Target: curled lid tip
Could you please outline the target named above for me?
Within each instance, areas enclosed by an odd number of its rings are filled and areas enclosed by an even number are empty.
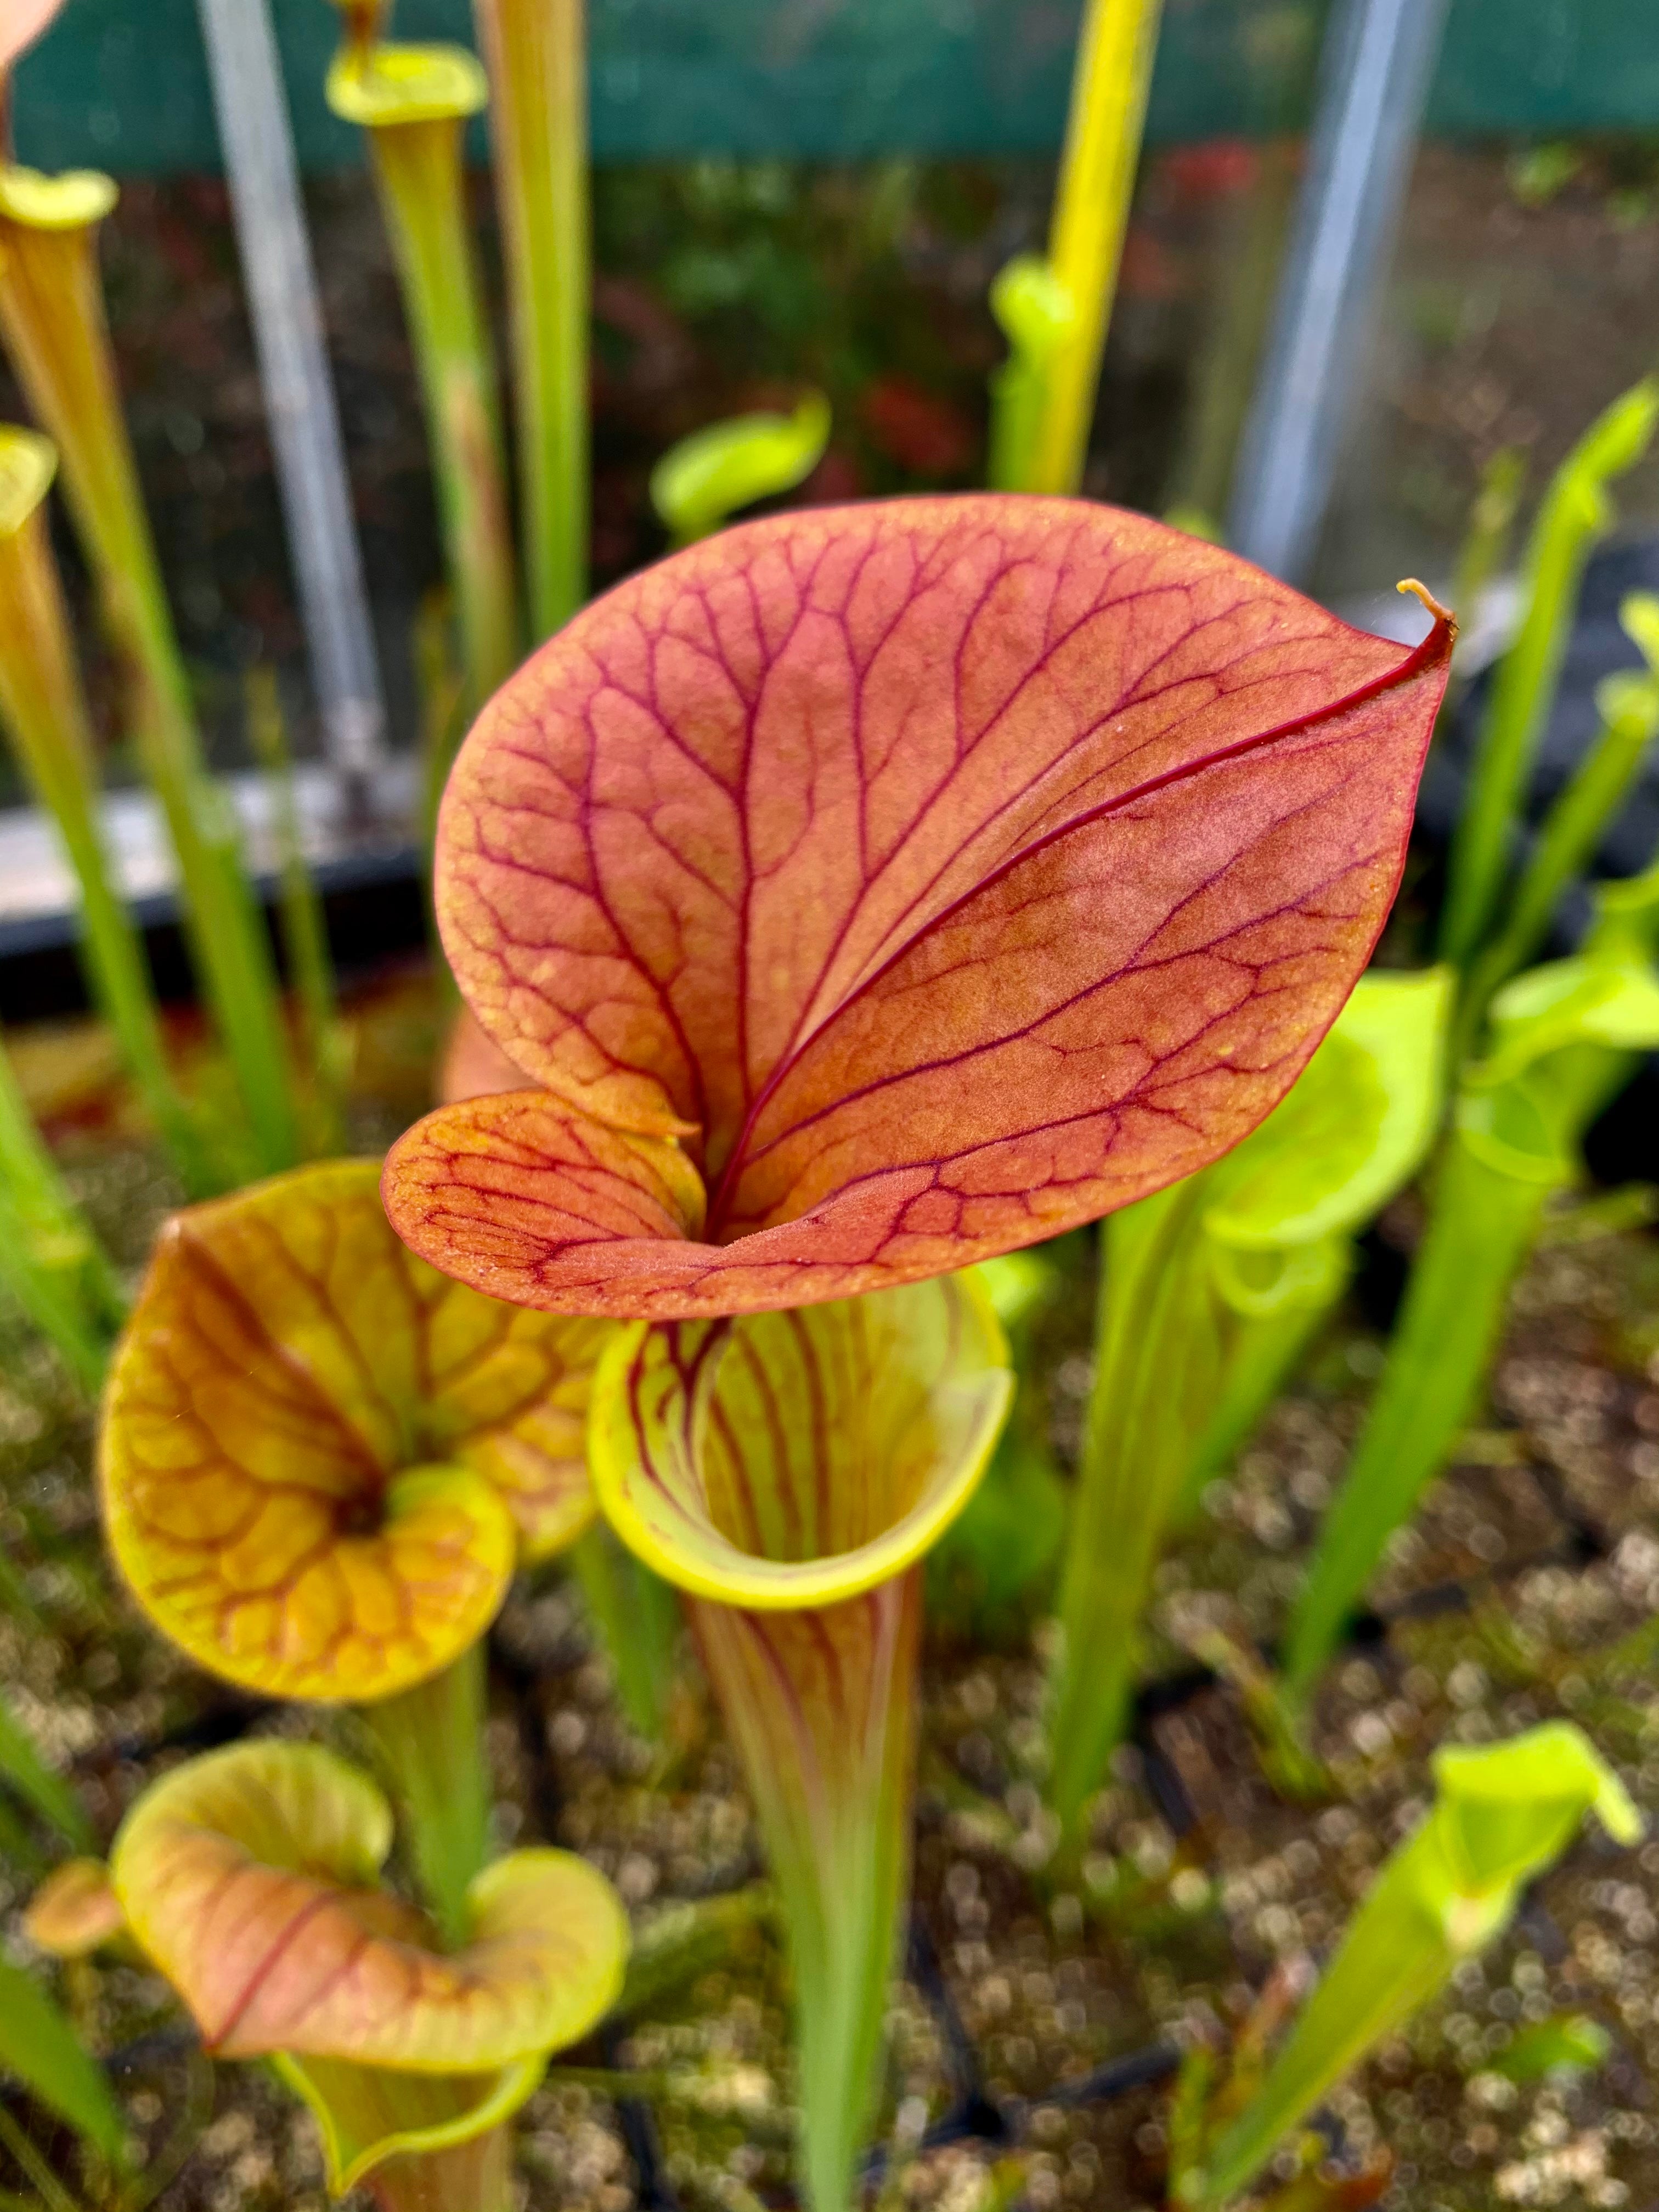
[[[1397,582],[1396,589],[1399,593],[1415,595],[1437,622],[1448,627],[1455,641],[1459,627],[1457,618],[1452,611],[1442,605],[1419,579],[1409,577]]]

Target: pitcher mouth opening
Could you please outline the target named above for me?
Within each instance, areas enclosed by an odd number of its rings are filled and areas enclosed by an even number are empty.
[[[968,1501],[993,1449],[1012,1389],[1000,1328],[976,1279],[949,1277],[808,1309],[690,1323],[635,1324],[612,1342],[597,1372],[589,1430],[590,1461],[601,1506],[626,1545],[666,1580],[692,1595],[754,1610],[797,1610],[848,1600],[896,1577],[920,1558]]]

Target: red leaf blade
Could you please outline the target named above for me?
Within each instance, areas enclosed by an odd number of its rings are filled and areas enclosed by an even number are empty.
[[[621,587],[580,617],[510,684],[468,740],[444,805],[439,896],[451,961],[483,1025],[518,1065],[618,1134],[684,1139],[711,1185],[710,1246],[645,1254],[623,1224],[641,1199],[632,1165],[621,1168],[611,1239],[551,1232],[512,1275],[477,1272],[488,1243],[489,1188],[555,1218],[592,1215],[561,1200],[559,1170],[526,1152],[526,1108],[450,1109],[395,1152],[386,1199],[401,1235],[436,1263],[500,1294],[562,1310],[688,1315],[823,1298],[951,1268],[1107,1212],[1208,1161],[1255,1126],[1293,1079],[1362,969],[1398,882],[1419,763],[1445,677],[1447,626],[1412,654],[1357,632],[1226,554],[1140,519],[1073,502],[975,496],[787,516],[729,532]],[[465,1132],[468,1229],[442,1197],[441,1152]],[[556,1152],[585,1123],[544,1104]]]

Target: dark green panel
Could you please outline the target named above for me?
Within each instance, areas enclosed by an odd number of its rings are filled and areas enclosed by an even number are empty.
[[[1079,0],[592,0],[593,143],[601,161],[718,153],[854,158],[887,153],[1048,153],[1059,138]],[[217,156],[194,0],[70,0],[56,27],[17,71],[16,131],[21,157],[47,167],[92,163],[129,173],[213,167]],[[1659,0],[1453,0],[1430,127],[1455,135],[1659,127]],[[1149,127],[1163,143],[1256,129],[1288,119],[1280,88],[1296,83],[1312,0],[1168,0]],[[355,161],[354,134],[327,116],[319,88],[337,24],[329,0],[275,0],[302,158],[313,169]],[[402,0],[396,23],[403,36],[467,36],[468,0]]]
[[[1429,128],[1455,136],[1516,131],[1541,136],[1585,130],[1659,131],[1659,0],[1453,0],[1429,114]]]

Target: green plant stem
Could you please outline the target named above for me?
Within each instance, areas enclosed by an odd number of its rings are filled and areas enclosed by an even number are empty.
[[[520,657],[516,585],[494,366],[479,300],[468,228],[459,121],[385,127],[372,133],[376,172],[387,208],[424,390],[450,576],[455,598],[470,713],[474,713],[511,672]]]
[[[167,1069],[159,1015],[142,939],[114,886],[98,816],[98,780],[90,718],[76,670],[68,619],[42,506],[37,506],[11,531],[0,521],[0,708],[34,796],[54,822],[78,884],[81,952],[92,997],[112,1030],[141,1097],[191,1196],[204,1196],[213,1185],[199,1132]]]
[[[270,781],[279,877],[278,921],[306,1048],[314,1122],[309,1150],[318,1157],[340,1153],[345,1144],[346,1054],[338,1012],[337,985],[321,896],[305,859],[288,736],[274,670],[263,665],[248,672],[247,724],[253,752]]]
[[[464,1945],[469,1935],[468,1887],[487,1860],[491,1792],[485,1758],[485,1649],[481,1641],[441,1671],[409,1690],[361,1708],[404,1816],[410,1858],[422,1894],[445,1942],[454,1949]]]
[[[1221,1354],[1217,1301],[1200,1225],[1210,1190],[1202,1177],[1192,1177],[1108,1219],[1097,1342],[1097,1364],[1059,1598],[1061,1644],[1053,1688],[1048,1801],[1069,1843],[1075,1844],[1084,1811],[1127,1727],[1133,1684],[1134,1641],[1153,1572],[1196,1443],[1215,1401]]]
[[[95,258],[95,218],[70,225],[18,220],[14,192],[0,206],[0,328],[32,406],[58,447],[68,501],[127,680],[134,736],[145,773],[161,800],[179,866],[182,906],[194,963],[232,1062],[261,1171],[275,1172],[299,1158],[299,1127],[271,951],[242,860],[232,813],[203,765],[187,678],[171,619],[118,397]],[[18,173],[0,173],[0,185],[9,185]]]
[[[1500,987],[1530,962],[1543,944],[1561,894],[1592,859],[1603,831],[1620,805],[1644,762],[1659,723],[1659,696],[1651,682],[1637,681],[1613,707],[1595,742],[1551,808],[1512,896],[1506,902],[1504,924],[1474,961],[1459,1012],[1459,1033],[1455,1048],[1461,1059],[1474,1051],[1487,1006]]]
[[[1352,1242],[1343,1237],[1328,1279],[1314,1296],[1286,1301],[1273,1310],[1252,1315],[1230,1314],[1224,1325],[1222,1371],[1210,1419],[1195,1448],[1173,1516],[1177,1526],[1184,1523],[1196,1512],[1206,1486],[1226,1472],[1291,1381],[1314,1334],[1339,1302],[1352,1272]]]
[[[495,359],[483,313],[468,215],[462,146],[469,104],[464,82],[450,97],[457,112],[398,117],[392,100],[380,116],[362,115],[422,383],[449,580],[459,624],[467,714],[473,714],[518,664],[520,643],[517,591]],[[416,107],[424,83],[413,69],[434,80],[477,69],[470,56],[396,47],[370,52],[358,78],[367,90],[402,58],[412,67],[404,94]],[[337,107],[346,79],[337,65],[330,84]]]
[[[852,2212],[860,2201],[859,2168],[871,2121],[908,1863],[922,1602],[922,1571],[916,1567],[848,1602],[794,1611],[755,1613],[698,1598],[687,1601],[696,1638],[746,1777],[788,1934],[795,2021],[803,2197],[809,2212]]]
[[[77,2201],[58,2179],[42,2153],[38,2150],[3,2105],[0,2105],[0,2147],[3,2147],[37,2192],[42,2212],[81,2212]]]
[[[670,1587],[626,1549],[602,1521],[589,1528],[568,1554],[592,1619],[611,1662],[617,1694],[630,1726],[650,1742],[660,1744],[664,1739],[680,1624],[679,1601]]]
[[[1184,432],[1180,465],[1166,506],[1213,519],[1225,513],[1238,448],[1264,342],[1301,168],[1301,141],[1290,137],[1273,137],[1259,147],[1257,174],[1245,206],[1232,217],[1224,244],[1212,323],[1194,368],[1188,424]]]
[[[526,574],[532,643],[560,629],[585,600],[587,587],[589,236],[585,6],[582,0],[475,0],[475,20],[491,79],[493,152],[508,280]]]
[[[125,1302],[114,1269],[81,1212],[71,1199],[33,1123],[9,1057],[0,1044],[0,1274],[33,1322],[51,1339],[84,1391],[96,1395],[115,1335],[125,1316]]]
[[[1602,413],[1553,477],[1533,529],[1524,568],[1524,613],[1514,641],[1500,663],[1481,731],[1472,783],[1453,839],[1449,885],[1441,929],[1441,956],[1466,969],[1477,954],[1496,917],[1536,748],[1552,704],[1589,551],[1613,519],[1606,483],[1640,459],[1659,416],[1659,381],[1646,378]]]
[[[1074,495],[1080,487],[1139,151],[1162,0],[1087,0],[1074,68],[1067,128],[1050,231],[1048,261],[1071,303],[1073,321],[1048,370],[1042,419],[1032,440],[1030,490]]]
[[[67,2017],[31,1975],[0,1954],[0,2072],[25,2083],[31,2095],[71,2125],[84,2141],[112,2166],[128,2165],[125,2118],[103,2071],[86,2051]],[[38,2188],[44,2186],[21,2144],[27,2142],[18,2132],[0,2132],[0,2138]],[[12,2130],[16,2126],[4,2100],[0,2100],[0,2116]]]
[[[1527,458],[1523,448],[1510,447],[1495,452],[1485,465],[1454,572],[1451,605],[1466,625],[1475,619],[1480,599],[1504,562],[1525,482]]]
[[[1411,1895],[1411,1871],[1401,1857],[1380,1877],[1346,1934],[1336,1960],[1304,2008],[1260,2089],[1237,2120],[1224,2131],[1203,2167],[1201,2184],[1182,2199],[1200,2212],[1220,2212],[1251,2180],[1293,2127],[1358,2061],[1405,2021],[1442,1986],[1462,1955]]]
[[[1286,1692],[1296,1702],[1309,1698],[1396,1529],[1404,1524],[1474,1412],[1492,1349],[1502,1325],[1510,1287],[1532,1243],[1545,1200],[1561,1178],[1551,1160],[1540,1154],[1534,1175],[1516,1174],[1493,1164],[1455,1127],[1442,1158],[1423,1241],[1416,1255],[1378,1389],[1338,1495],[1327,1515],[1291,1619],[1283,1662]]]

